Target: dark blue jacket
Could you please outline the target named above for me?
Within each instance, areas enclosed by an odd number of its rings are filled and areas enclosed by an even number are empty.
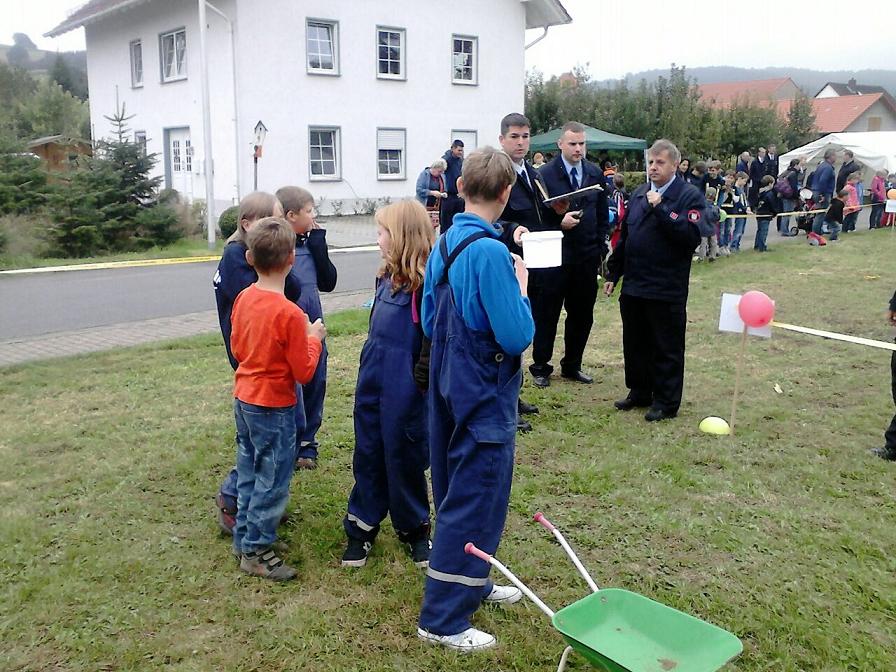
[[[768,156],[761,162],[758,157],[754,159],[750,165],[749,174],[752,184],[751,186],[752,190],[757,191],[761,186],[762,179],[768,172]]]
[[[822,161],[814,173],[812,181],[813,183],[811,187],[814,191],[829,197],[833,196],[835,185],[835,175],[833,166],[827,161]]]
[[[444,173],[445,185],[445,190],[449,195],[458,196],[456,183],[462,172],[463,158],[455,157],[449,148],[442,158],[446,161],[447,167]]]
[[[616,283],[624,276],[621,294],[673,303],[685,303],[688,295],[689,276],[693,252],[701,240],[700,226],[708,218],[706,198],[694,187],[676,178],[668,187],[659,205],[651,207],[645,198],[650,184],[639,185],[630,199],[628,209],[622,223],[620,239],[608,261],[607,281]]]
[[[232,354],[230,341],[232,328],[231,317],[233,305],[238,295],[245,289],[257,281],[258,277],[253,267],[248,264],[245,257],[247,247],[244,242],[234,241],[226,245],[213,280],[213,285],[220,327],[229,361],[233,369],[237,369],[238,363]],[[292,270],[286,278],[285,287],[286,298],[293,302],[297,302],[301,295],[299,281]]]
[[[513,232],[518,226],[522,226],[531,231],[559,230],[559,223],[554,220],[554,211],[543,204],[544,196],[548,191],[543,179],[537,170],[526,161],[524,165],[530,182],[533,186],[535,191],[523,180],[518,177],[512,188],[509,200],[498,222],[503,228],[501,238],[511,251],[521,255],[523,251],[513,241]]]
[[[599,265],[607,253],[607,240],[610,230],[606,183],[604,177],[595,164],[583,159],[580,165],[579,189],[599,183],[603,188],[603,192],[595,190],[573,200],[570,204],[570,211],[584,210],[579,224],[563,233],[563,264],[584,263]],[[543,166],[539,170],[551,197],[570,192],[573,188],[561,156],[559,153],[555,158]],[[550,216],[554,223],[551,229],[560,230],[561,217],[552,210]]]

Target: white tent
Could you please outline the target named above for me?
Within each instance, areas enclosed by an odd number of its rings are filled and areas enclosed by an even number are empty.
[[[830,148],[838,150],[848,149],[852,151],[856,160],[864,166],[863,175],[863,183],[867,189],[876,171],[883,169],[890,173],[896,173],[896,131],[882,131],[878,132],[857,132],[833,133],[791,151],[779,157],[779,174],[785,171],[792,159],[805,157],[807,161],[807,174],[813,171],[822,160],[826,150]],[[842,162],[842,156],[838,156],[836,167]]]

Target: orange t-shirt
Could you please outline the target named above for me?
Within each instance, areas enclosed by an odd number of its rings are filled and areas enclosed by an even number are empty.
[[[246,403],[275,408],[293,405],[297,402],[294,383],[307,384],[312,379],[322,350],[321,340],[307,335],[308,318],[305,313],[281,294],[261,289],[252,284],[240,293],[234,303],[232,314],[231,348],[238,365],[235,375],[234,397]]]

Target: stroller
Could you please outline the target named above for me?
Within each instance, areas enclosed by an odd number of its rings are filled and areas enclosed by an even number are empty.
[[[799,192],[798,210],[804,214],[797,215],[790,220],[795,221],[796,225],[791,224],[789,233],[792,235],[798,235],[800,231],[804,231],[807,235],[812,232],[812,226],[815,218],[815,214],[805,214],[814,209],[813,192],[807,188],[802,188]]]
[[[720,628],[638,594],[620,589],[598,587],[559,530],[540,511],[533,518],[552,533],[591,589],[592,593],[555,613],[497,559],[467,542],[465,552],[474,555],[498,569],[548,616],[568,645],[561,657],[558,672],[565,671],[569,655],[575,650],[597,669],[606,672],[714,672],[739,655],[743,646],[736,636]]]

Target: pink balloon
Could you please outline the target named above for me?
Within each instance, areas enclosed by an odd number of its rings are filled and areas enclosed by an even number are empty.
[[[775,308],[774,302],[763,292],[753,290],[745,293],[740,300],[738,307],[738,311],[741,318],[747,326],[756,328],[765,326],[771,322],[774,316]]]

